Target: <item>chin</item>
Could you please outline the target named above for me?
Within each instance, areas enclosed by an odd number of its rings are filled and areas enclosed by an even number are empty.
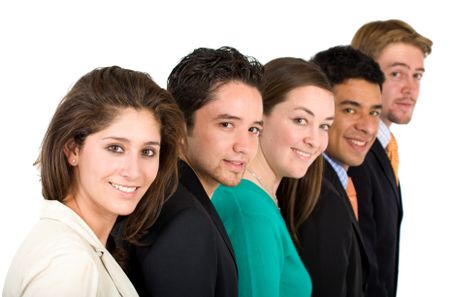
[[[218,182],[223,185],[230,187],[232,187],[236,186],[240,183],[242,176],[243,175],[238,175],[240,176],[229,177],[225,177],[218,179]]]
[[[304,167],[297,166],[299,167],[292,168],[290,171],[288,168],[282,176],[284,177],[298,179],[304,177],[306,173],[309,166]]]

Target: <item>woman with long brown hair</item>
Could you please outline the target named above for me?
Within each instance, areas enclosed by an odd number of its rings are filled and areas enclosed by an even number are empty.
[[[300,258],[278,207],[278,198],[287,199],[286,204],[291,205],[290,199],[296,199],[296,194],[280,197],[275,194],[283,177],[302,178],[310,166],[326,148],[328,141],[328,129],[332,123],[334,115],[334,99],[328,80],[318,67],[301,59],[291,58],[280,58],[271,61],[264,66],[263,104],[264,108],[264,127],[260,136],[259,149],[255,158],[247,167],[244,178],[236,188],[221,186],[215,192],[212,200],[227,230],[235,251],[239,274],[239,296],[265,296],[270,297],[311,296],[311,280]],[[313,185],[320,182],[320,174],[314,174]],[[312,206],[315,201],[307,201],[306,205]],[[310,199],[315,199],[315,195],[309,195]],[[291,189],[298,189],[295,185]]]
[[[82,76],[60,103],[52,119],[45,136],[37,163],[40,168],[44,201],[39,221],[19,249],[10,267],[2,296],[137,296],[136,291],[120,267],[106,248],[110,233],[118,217],[128,215],[123,236],[132,241],[157,218],[165,197],[172,191],[166,185],[175,183],[178,146],[183,133],[183,117],[171,95],[155,83],[148,74],[114,66],[94,70]]]

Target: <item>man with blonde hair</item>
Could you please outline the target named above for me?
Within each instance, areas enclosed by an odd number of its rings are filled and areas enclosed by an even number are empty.
[[[367,23],[360,28],[354,36],[351,45],[375,59],[379,64],[385,76],[382,93],[382,106],[381,120],[376,141],[371,148],[362,166],[350,168],[349,173],[355,185],[358,199],[359,222],[367,250],[369,259],[370,273],[368,283],[368,297],[392,297],[396,295],[398,271],[400,226],[403,214],[401,194],[398,176],[398,151],[396,141],[389,129],[392,123],[401,124],[406,124],[410,122],[419,93],[420,81],[425,71],[424,64],[425,57],[431,53],[432,41],[416,32],[410,25],[400,20],[387,20]]]

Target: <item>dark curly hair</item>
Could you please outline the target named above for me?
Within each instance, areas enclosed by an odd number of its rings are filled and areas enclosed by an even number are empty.
[[[223,85],[231,81],[236,81],[244,83],[250,86],[255,87],[261,92],[263,87],[261,87],[263,72],[263,67],[255,58],[251,57],[245,56],[235,49],[231,47],[222,47],[218,49],[199,48],[183,58],[176,66],[169,75],[167,85],[168,91],[171,92],[180,108],[183,112],[188,130],[193,126],[193,116],[196,111],[213,99],[214,92]]]
[[[379,85],[381,90],[384,80],[385,80],[384,75],[377,62],[375,62],[372,58],[358,50],[353,48],[350,46],[335,46],[316,54],[311,60],[313,62],[320,66],[327,76],[333,86],[340,84],[349,79],[362,79],[375,84]]]

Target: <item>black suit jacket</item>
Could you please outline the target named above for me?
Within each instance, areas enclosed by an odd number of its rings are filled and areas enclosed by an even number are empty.
[[[323,297],[359,297],[364,296],[368,271],[368,262],[358,224],[345,190],[331,165],[326,160],[324,168],[324,177],[318,202],[311,215],[300,228],[298,233],[301,244],[299,253],[311,277],[313,285],[313,291],[312,296]]]
[[[350,168],[349,173],[353,180],[358,197],[359,219],[361,229],[368,252],[369,260],[371,271],[368,282],[368,297],[392,297],[396,296],[398,269],[399,246],[400,226],[403,213],[400,188],[396,184],[394,173],[386,153],[378,139],[377,139],[367,155],[364,162],[361,166]]]
[[[143,246],[129,246],[130,258],[128,276],[136,288],[140,296],[174,297],[178,296],[207,297],[211,296],[222,297],[237,297],[237,269],[231,244],[223,225],[210,200],[196,175],[186,163],[180,161],[180,183],[174,195],[166,202],[158,219],[143,239]]]

